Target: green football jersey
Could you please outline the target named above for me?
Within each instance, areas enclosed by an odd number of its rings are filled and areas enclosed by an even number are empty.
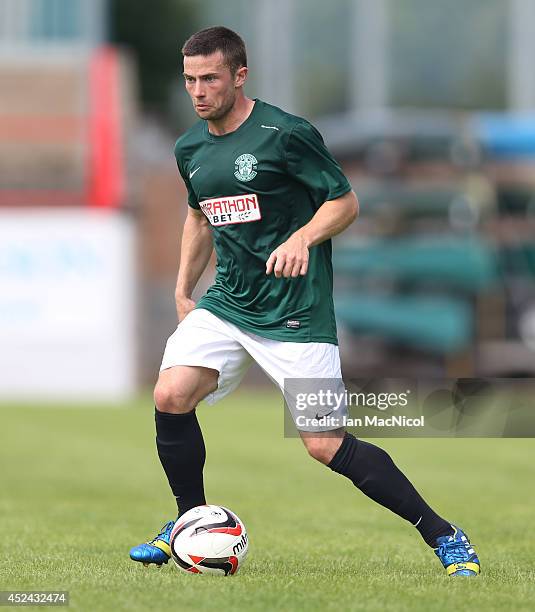
[[[217,259],[215,282],[197,304],[197,308],[203,308],[247,331],[274,340],[296,342],[324,342],[338,344],[332,294],[331,240],[327,240],[309,250],[310,259],[307,274],[296,278],[276,278],[274,274],[266,275],[266,262],[271,252],[309,221],[324,202],[337,198],[348,192],[351,187],[340,168],[327,149],[318,131],[307,121],[257,99],[251,114],[235,131],[219,136],[209,133],[207,121],[201,120],[177,140],[175,154],[179,170],[188,190],[188,202],[191,207],[202,210],[210,222]]]

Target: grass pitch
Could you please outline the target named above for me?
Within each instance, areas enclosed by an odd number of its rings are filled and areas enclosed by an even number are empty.
[[[181,575],[171,563],[160,570],[145,567],[128,560],[129,547],[152,537],[161,524],[174,517],[174,504],[155,452],[152,403],[148,396],[124,407],[0,407],[0,532],[0,590],[17,589],[69,590],[72,610],[305,610],[533,610],[535,605],[533,510],[535,506],[534,440],[462,439],[380,441],[437,511],[467,530],[481,557],[484,574],[470,580],[448,579],[435,556],[412,527],[365,497],[346,480],[307,457],[299,440],[283,438],[282,402],[275,393],[242,391],[213,407],[203,406],[198,410],[208,450],[205,478],[209,502],[228,506],[244,520],[250,537],[250,555],[237,576],[227,578]]]

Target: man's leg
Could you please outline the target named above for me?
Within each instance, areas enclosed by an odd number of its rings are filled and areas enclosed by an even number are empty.
[[[197,404],[204,399],[211,405],[236,389],[252,362],[251,356],[236,339],[234,326],[202,308],[196,308],[185,317],[167,341],[154,394],[156,409],[156,441],[159,457],[178,505],[178,511],[181,515],[193,507],[205,503],[203,480],[203,470],[205,459],[205,446],[195,411]],[[154,539],[131,549],[130,555],[133,560],[160,565],[167,562],[170,555],[169,540],[174,521],[169,521]]]
[[[315,433],[299,432],[310,455],[350,480],[370,498],[388,508],[414,525],[428,544],[432,547],[449,575],[474,575],[479,573],[479,561],[466,535],[436,514],[422,498],[385,451],[371,444],[358,440],[341,428],[329,432]],[[317,405],[307,413],[297,407],[296,399],[299,393],[329,391],[336,394],[345,390],[342,380],[338,347],[328,343],[308,343],[278,342],[238,331],[236,332],[241,344],[282,391],[297,428],[301,416],[318,419]],[[346,410],[345,405],[338,415],[342,417]],[[303,379],[307,379],[307,388],[303,388]]]
[[[195,506],[205,504],[203,477],[203,470],[206,456],[204,441],[195,410],[198,403],[217,388],[219,371],[210,368],[186,366],[176,366],[161,371],[154,393],[156,408],[155,416],[156,428],[156,443],[159,457],[178,505],[178,513],[182,514]],[[152,540],[134,547],[130,552],[130,558],[146,565],[153,563],[160,566],[169,560],[171,553],[169,545],[170,534],[175,521],[169,521]]]
[[[302,439],[310,455],[336,472],[349,478],[353,484],[369,497],[413,524],[438,557],[449,576],[477,576],[480,572],[480,561],[467,535],[460,529],[444,520],[431,509],[385,451],[374,445],[357,439],[342,429],[320,433],[301,432]]]
[[[158,454],[172,491],[176,499],[179,515],[184,513],[195,506],[205,504],[203,480],[203,471],[205,459],[205,446],[195,409],[198,403],[217,388],[218,372],[210,368],[186,366],[177,366],[162,371],[154,391],[155,406],[156,440]]]
[[[419,494],[410,482],[394,463],[386,451],[372,444],[359,440],[342,429],[333,431],[318,433],[301,432],[301,437],[310,455],[336,472],[345,476],[366,495],[411,523],[419,532],[428,545],[437,548],[437,538],[453,534],[452,525],[435,513]]]
[[[436,537],[450,535],[453,531],[450,524],[435,513],[422,498],[385,451],[371,444],[358,440],[342,428],[332,431],[319,433],[299,432],[310,455],[352,481],[366,495],[412,523],[430,546],[436,547]],[[327,390],[336,393],[345,391],[342,381],[338,346],[326,343],[298,343],[269,341],[249,334],[241,334],[241,343],[262,368],[280,386],[296,424],[298,415],[314,418],[315,408],[309,413],[297,410],[295,400],[298,394],[307,390],[301,386],[305,378],[308,382],[308,391],[318,392]]]

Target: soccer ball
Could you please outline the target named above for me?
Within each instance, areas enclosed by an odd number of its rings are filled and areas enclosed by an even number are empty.
[[[172,557],[177,567],[186,573],[201,574],[232,575],[236,573],[246,557],[248,550],[248,539],[244,524],[236,515],[226,508],[214,505],[203,505],[192,509],[180,516],[172,530],[170,538],[170,545]]]

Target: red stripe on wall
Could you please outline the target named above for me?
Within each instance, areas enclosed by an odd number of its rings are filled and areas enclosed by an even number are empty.
[[[105,208],[118,208],[124,199],[124,173],[121,125],[119,63],[116,51],[108,47],[97,49],[92,58],[90,65],[90,104],[89,127],[89,147],[90,153],[89,168],[88,201],[91,206]]]

